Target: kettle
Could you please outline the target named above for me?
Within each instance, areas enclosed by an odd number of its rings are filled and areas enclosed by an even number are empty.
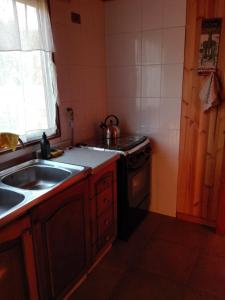
[[[103,129],[103,138],[110,139],[115,139],[119,137],[120,135],[120,130],[118,126],[119,126],[119,118],[114,115],[109,115],[105,118],[104,122],[101,122],[100,127],[101,128]]]

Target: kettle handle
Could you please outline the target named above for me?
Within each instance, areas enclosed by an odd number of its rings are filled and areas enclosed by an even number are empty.
[[[116,124],[114,125],[118,126],[119,125],[119,121],[118,117],[112,114],[113,115],[108,115],[105,119],[104,124],[106,125],[108,119],[113,118],[116,120]]]

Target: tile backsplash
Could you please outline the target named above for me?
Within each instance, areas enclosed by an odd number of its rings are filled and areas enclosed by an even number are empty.
[[[186,0],[116,0],[105,3],[105,24],[106,46],[107,80],[107,102],[108,112],[116,114],[120,118],[122,132],[135,133],[149,136],[152,140],[153,146],[152,198],[150,210],[171,215],[176,215],[176,200],[180,120],[184,51],[186,4]]]
[[[107,114],[114,113],[121,119],[121,132],[135,133],[149,136],[152,140],[153,148],[152,175],[152,200],[150,210],[170,215],[176,215],[176,200],[180,121],[180,114],[183,70],[185,26],[186,0],[117,0],[104,2],[99,0],[50,0],[53,35],[56,48],[55,59],[57,71],[60,107],[60,115],[62,136],[53,142],[58,143],[69,143],[69,129],[66,114],[66,107],[72,107],[74,111],[74,141],[79,142],[97,134],[99,122],[104,119]],[[5,155],[0,158],[0,162],[11,159],[37,149],[39,144],[33,150],[28,148]],[[81,24],[71,23],[71,12],[75,12],[81,15]]]

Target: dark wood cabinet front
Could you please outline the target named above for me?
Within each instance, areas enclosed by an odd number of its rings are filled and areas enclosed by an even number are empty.
[[[69,288],[71,288],[79,278],[86,270],[88,263],[88,248],[89,234],[88,211],[87,207],[88,203],[88,186],[87,181],[84,181],[58,194],[35,209],[32,217],[34,225],[34,236],[38,274],[40,294],[41,299],[52,299],[61,298]]]
[[[34,266],[32,246],[32,241],[31,236],[29,230],[29,223],[28,219],[24,218],[1,230],[0,235],[0,299],[9,300],[16,299],[38,299]]]
[[[111,245],[116,236],[117,226],[117,196],[116,169],[116,165],[117,164],[113,163],[108,166],[104,168],[90,178],[91,192],[90,206],[91,224],[92,257],[94,262],[103,252],[104,254],[105,249]]]
[[[20,240],[17,240],[3,244],[0,247],[0,292],[2,299],[29,299],[29,296],[25,268],[23,260],[22,246]],[[13,282],[13,288],[11,287]]]
[[[29,210],[25,216],[0,229],[0,299],[9,300],[15,299],[21,300],[25,299],[36,300],[64,299],[85,277],[94,265],[109,249],[116,236],[117,197],[116,180],[116,162],[102,168],[95,174],[46,199],[41,203]]]

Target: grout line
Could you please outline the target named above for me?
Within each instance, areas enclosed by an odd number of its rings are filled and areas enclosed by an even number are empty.
[[[185,29],[186,26],[184,25],[178,25],[178,26],[162,27],[147,29],[143,29],[143,28],[140,30],[132,31],[116,32],[106,32],[105,35],[109,37],[112,36],[118,35],[133,34],[139,34],[143,32],[160,31],[162,31],[172,29],[176,29],[180,28]]]

